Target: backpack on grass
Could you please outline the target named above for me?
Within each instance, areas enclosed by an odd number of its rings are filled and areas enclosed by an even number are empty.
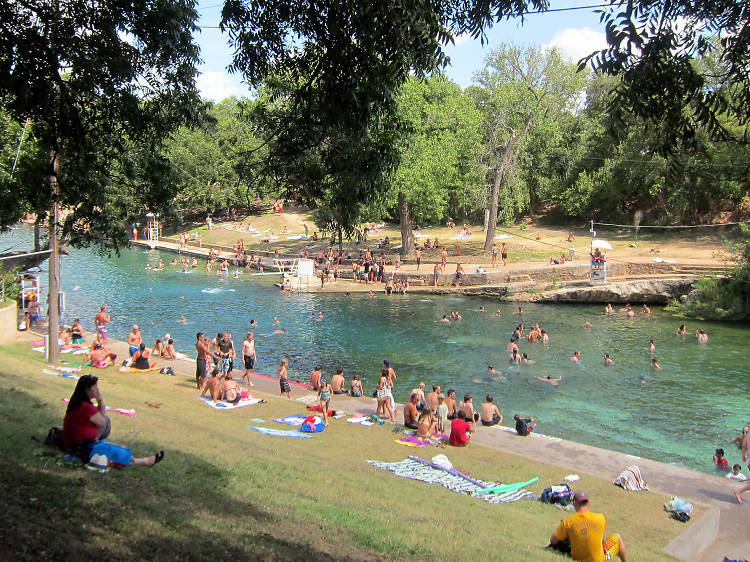
[[[561,485],[552,486],[547,488],[542,492],[541,499],[544,503],[555,504],[566,506],[572,502],[573,496],[573,492],[567,484],[559,484]]]

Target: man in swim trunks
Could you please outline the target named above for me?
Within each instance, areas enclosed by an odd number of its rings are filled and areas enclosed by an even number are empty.
[[[489,393],[486,397],[486,401],[481,408],[481,422],[483,426],[489,426],[498,425],[502,423],[503,418],[502,414],[493,402],[494,398]]]
[[[463,401],[460,405],[460,411],[465,412],[466,418],[469,422],[477,422],[479,419],[479,414],[475,412],[473,404],[473,399],[470,394],[466,394]]]
[[[254,339],[254,334],[248,331],[246,339],[242,344],[241,351],[245,368],[245,372],[243,375],[242,380],[247,379],[248,386],[254,386],[250,380],[249,373],[253,371],[254,365],[257,359],[257,354]]]
[[[457,403],[455,399],[456,394],[454,389],[449,389],[447,396],[445,399],[445,403],[448,408],[448,412],[447,419],[451,420],[456,419],[457,415]]]
[[[506,244],[507,243],[502,243],[501,252],[501,258],[504,266],[508,265],[507,264],[508,250]]]
[[[417,405],[419,402],[419,397],[416,393],[412,393],[409,402],[405,404],[403,412],[404,420],[404,427],[412,429],[418,429],[418,414]]]
[[[201,388],[206,378],[210,364],[209,356],[219,360],[218,356],[211,351],[210,351],[204,333],[198,332],[196,336],[197,340],[195,345],[197,353],[196,366],[196,383],[198,388]]]
[[[233,369],[233,363],[236,356],[236,351],[233,342],[231,338],[231,334],[227,332],[228,333],[223,333],[222,337],[217,343],[216,348],[220,357],[229,359],[229,364],[227,373],[231,373]]]
[[[343,373],[343,369],[338,368],[336,374],[333,375],[331,379],[331,389],[334,394],[344,394],[347,392],[345,388],[345,378]]]
[[[431,412],[435,413],[437,409],[438,405],[438,396],[441,391],[440,385],[433,385],[432,392],[426,394],[426,401],[427,405]]]
[[[320,365],[316,365],[315,369],[310,372],[310,385],[313,390],[317,391],[320,389],[320,385],[322,376],[322,370]]]
[[[440,264],[435,264],[433,271],[434,286],[437,287],[439,279],[441,274],[442,268]]]
[[[421,264],[422,250],[418,247],[415,251],[415,257],[417,265],[417,270],[418,272]]]
[[[456,264],[455,281],[456,286],[460,286],[464,272],[464,268],[460,262]]]
[[[142,342],[142,336],[139,330],[138,325],[133,325],[132,331],[130,332],[128,336],[129,354],[131,358],[139,349],[140,345]]]
[[[554,545],[566,539],[570,539],[571,547],[571,558],[581,561],[602,562],[608,561],[617,556],[624,562],[628,562],[628,556],[625,544],[619,534],[611,534],[605,541],[604,536],[606,529],[606,517],[602,514],[589,511],[589,498],[585,492],[579,491],[573,495],[573,503],[576,513],[563,520],[550,538],[550,544]]]

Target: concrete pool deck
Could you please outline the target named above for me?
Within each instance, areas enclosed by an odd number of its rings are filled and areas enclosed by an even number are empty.
[[[475,444],[520,456],[538,462],[561,467],[566,471],[595,476],[613,481],[627,466],[638,465],[651,491],[683,498],[706,507],[705,511],[688,525],[684,532],[664,547],[664,551],[678,559],[693,562],[721,561],[726,556],[732,559],[744,559],[750,555],[750,494],[745,504],[739,505],[732,491],[741,485],[720,477],[618,452],[537,434],[522,439],[510,428],[479,427],[471,439]],[[348,414],[360,413],[370,415],[375,412],[376,402],[373,398],[353,398],[347,395],[332,396],[332,407]],[[167,361],[160,358],[156,366],[172,365],[177,375],[190,378],[195,376],[195,362],[190,360]],[[251,392],[279,396],[278,380],[255,376]],[[292,388],[292,401],[304,404],[317,403],[316,393],[295,384]],[[120,358],[127,357],[128,350],[126,342],[110,339],[107,344]],[[87,333],[85,343],[90,344],[93,335]],[[396,419],[402,422],[400,406]],[[111,367],[101,373],[113,372]]]

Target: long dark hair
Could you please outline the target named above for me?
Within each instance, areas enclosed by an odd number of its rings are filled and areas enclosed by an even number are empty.
[[[66,413],[70,413],[79,407],[84,402],[91,402],[87,392],[88,389],[97,384],[99,378],[94,375],[84,374],[78,380],[76,386],[66,410]]]

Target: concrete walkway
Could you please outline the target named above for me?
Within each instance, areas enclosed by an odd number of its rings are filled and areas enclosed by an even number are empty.
[[[480,427],[472,439],[474,443],[543,463],[561,467],[567,472],[591,475],[613,481],[622,470],[634,464],[639,466],[651,490],[670,496],[676,496],[707,506],[706,511],[689,525],[684,533],[667,545],[664,550],[679,559],[694,562],[719,562],[726,556],[735,559],[750,558],[750,493],[745,504],[739,505],[732,492],[739,485],[724,478],[634,456],[555,438],[533,434],[526,438],[518,437],[511,428]],[[332,396],[332,408],[351,414],[359,413],[368,415],[375,414],[376,402],[375,398],[353,398],[347,395]],[[252,376],[254,387],[249,391],[253,394],[265,394],[276,397],[280,396],[278,380]],[[183,377],[195,377],[195,362],[190,360],[171,360],[159,359],[156,366],[173,366],[176,374]],[[316,404],[316,393],[301,386],[292,386],[292,399],[298,402]],[[110,339],[107,346],[118,355],[118,365],[128,354],[126,342]],[[403,423],[401,404],[397,406],[397,422]],[[86,344],[90,343],[92,335],[86,334]],[[100,372],[105,377],[108,370]]]

